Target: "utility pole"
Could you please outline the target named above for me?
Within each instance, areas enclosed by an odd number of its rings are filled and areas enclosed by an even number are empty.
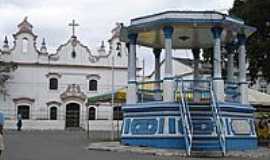
[[[113,116],[114,102],[114,89],[115,91],[114,86],[114,55],[112,55],[112,76],[111,74],[112,78],[112,84],[111,88],[112,86],[112,90],[111,99],[112,97],[111,102],[111,108],[112,106],[111,110],[112,108],[111,121],[112,128],[111,131],[111,139],[113,142],[114,138],[114,126],[113,119],[114,121]]]
[[[142,86],[141,99],[141,103],[145,102],[144,101],[144,84],[145,86],[144,82],[145,70],[145,61],[143,56],[143,60],[142,64],[143,62],[143,67],[142,80]]]
[[[87,112],[85,113],[88,113],[88,114],[86,114],[85,118],[86,116],[87,128],[87,139],[91,138],[90,137],[90,133],[89,120],[89,115],[88,116],[89,113],[89,109],[87,107]]]

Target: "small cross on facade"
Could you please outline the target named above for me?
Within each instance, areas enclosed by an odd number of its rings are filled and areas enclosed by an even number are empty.
[[[73,19],[71,24],[70,22],[69,25],[70,26],[72,27],[72,37],[76,37],[75,34],[75,27],[79,26],[79,24],[74,22],[76,21]]]

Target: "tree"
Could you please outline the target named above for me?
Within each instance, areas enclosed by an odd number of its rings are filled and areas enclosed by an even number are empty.
[[[0,94],[3,94],[5,96],[7,95],[7,91],[5,86],[5,82],[9,79],[11,78],[10,73],[10,72],[14,71],[17,67],[18,66],[14,63],[10,62],[5,62],[0,60]]]
[[[246,24],[257,28],[257,31],[253,35],[249,37],[246,44],[247,50],[247,60],[249,64],[249,69],[248,67],[250,77],[252,82],[255,82],[259,75],[269,82],[270,80],[270,22],[270,0],[235,0],[233,6],[229,11],[229,15],[233,16],[238,17],[244,20]],[[212,58],[213,50],[211,49],[203,49],[203,60],[206,62],[212,62]],[[238,60],[238,56],[236,56],[236,63]]]
[[[260,75],[269,82],[270,80],[270,23],[270,0],[235,0],[233,7],[229,11],[229,15],[236,16],[243,19],[246,24],[253,26],[257,28],[257,32],[252,35],[252,36],[248,38],[247,43],[247,54],[249,65],[248,69],[250,74],[251,81],[255,81]]]

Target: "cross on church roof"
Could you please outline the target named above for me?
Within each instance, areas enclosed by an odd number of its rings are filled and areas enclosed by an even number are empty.
[[[76,37],[75,34],[75,27],[79,26],[79,24],[74,22],[76,21],[73,19],[71,24],[70,22],[69,25],[70,26],[72,27],[72,37]]]

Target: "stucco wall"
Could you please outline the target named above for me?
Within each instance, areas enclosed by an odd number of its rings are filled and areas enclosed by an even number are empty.
[[[22,130],[64,130],[65,126],[65,121],[63,120],[53,120],[55,121],[47,120],[23,120],[23,123]],[[4,128],[7,129],[16,129],[16,120],[6,120],[5,123]]]
[[[65,121],[63,120],[23,120],[23,123],[22,130],[64,130],[65,128]],[[122,121],[118,121],[114,120],[115,121],[107,120],[94,120],[90,121],[87,121],[89,122],[89,126],[87,126],[87,122],[82,126],[83,129],[91,131],[109,131],[113,130],[114,131],[121,130]],[[13,129],[11,130],[17,129],[16,124],[16,120],[6,120],[5,122],[4,129]]]

